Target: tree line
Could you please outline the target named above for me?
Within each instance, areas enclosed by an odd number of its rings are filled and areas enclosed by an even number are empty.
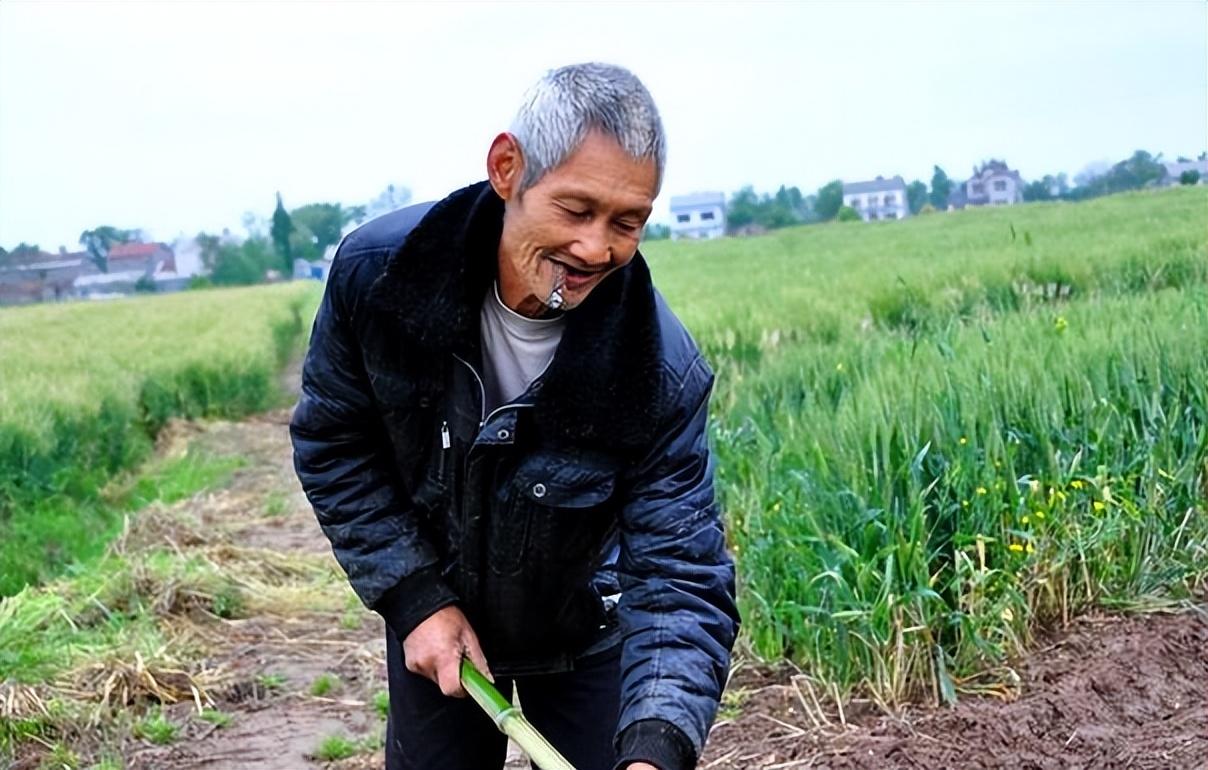
[[[261,282],[275,274],[288,278],[293,275],[295,259],[311,262],[322,258],[329,247],[338,244],[347,227],[403,207],[410,202],[410,192],[406,187],[390,184],[368,204],[348,206],[333,202],[311,203],[288,210],[279,192],[276,196],[276,205],[270,220],[262,222],[250,212],[242,219],[249,236],[241,240],[227,232],[220,234],[200,232],[195,237],[202,265],[208,275],[196,279],[193,285],[247,285]],[[101,273],[109,272],[109,252],[119,244],[147,242],[147,234],[142,230],[103,225],[82,232],[77,242]],[[45,260],[46,255],[38,245],[22,242],[10,251],[0,247],[0,268],[21,266]]]
[[[726,206],[726,222],[729,233],[747,232],[752,229],[769,230],[789,226],[858,218],[858,213],[843,206],[843,181],[834,179],[808,195],[795,186],[782,186],[773,193],[758,194],[752,186],[746,186],[729,196]],[[1161,154],[1154,155],[1139,149],[1132,156],[1106,168],[1090,168],[1075,177],[1073,184],[1064,173],[1045,175],[1026,184],[1022,192],[1024,201],[1081,200],[1149,186],[1163,179],[1166,173]],[[906,201],[911,215],[947,209],[952,192],[958,184],[940,166],[934,165],[930,185],[917,178],[906,185]],[[669,237],[670,229],[662,224],[647,227],[646,239]],[[1187,171],[1180,176],[1179,183],[1189,185],[1199,182],[1199,172]],[[1179,162],[1187,162],[1189,158],[1179,157]],[[1204,160],[1208,155],[1202,153],[1198,160]]]

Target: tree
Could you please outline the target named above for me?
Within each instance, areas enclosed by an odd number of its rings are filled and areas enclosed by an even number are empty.
[[[93,262],[102,273],[108,273],[108,254],[114,245],[124,243],[137,242],[141,240],[142,233],[136,229],[121,229],[110,226],[101,226],[94,229],[83,231],[79,238],[79,244],[84,247]]]
[[[208,271],[213,271],[216,265],[217,259],[222,243],[221,237],[201,232],[194,239],[199,248],[199,254],[202,265]]]
[[[919,180],[913,180],[907,187],[906,194],[909,210],[912,215],[917,214],[928,199],[928,189],[926,184]]]
[[[359,210],[360,218],[351,220],[358,223],[366,219],[372,219],[404,207],[409,204],[411,197],[411,192],[406,186],[389,184],[382,192],[365,207],[353,207]]]
[[[1181,185],[1196,185],[1200,180],[1200,174],[1198,170],[1190,169],[1180,173],[1179,181]]]
[[[862,219],[860,213],[850,206],[845,205],[841,206],[836,216],[836,221],[842,222],[857,221],[861,221]]]
[[[343,208],[339,203],[315,203],[296,208],[290,214],[291,221],[299,231],[308,230],[309,240],[320,257],[325,253],[328,247],[339,243],[344,229],[347,225],[364,217],[364,207]]]
[[[283,205],[281,194],[277,191],[276,198],[276,207],[272,218],[271,233],[272,241],[279,257],[280,263],[284,266],[283,275],[292,276],[293,272],[293,262],[290,238],[295,229],[290,217]]]
[[[814,209],[819,219],[826,221],[834,218],[843,204],[843,185],[841,180],[833,180],[818,189]]]
[[[279,267],[279,260],[271,243],[264,238],[250,238],[239,245],[227,244],[219,246],[210,278],[214,285],[248,285],[262,282],[268,270]]]
[[[665,240],[669,239],[671,234],[669,225],[656,223],[649,223],[645,226],[641,241]]]
[[[948,208],[948,200],[953,188],[953,184],[944,170],[936,164],[933,168],[933,176],[931,182],[931,190],[928,200],[937,210],[944,210]]]
[[[38,245],[21,242],[11,251],[6,251],[0,247],[0,267],[15,266],[22,265],[37,261],[40,259],[43,253]]]

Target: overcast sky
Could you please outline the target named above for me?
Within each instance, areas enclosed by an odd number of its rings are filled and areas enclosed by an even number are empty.
[[[418,200],[434,198],[482,177],[486,150],[494,134],[505,128],[525,88],[549,67],[591,59],[627,65],[644,80],[660,106],[669,137],[669,167],[655,218],[665,220],[669,195],[700,190],[773,189],[784,182],[810,192],[832,178],[856,180],[896,174],[929,181],[933,163],[962,179],[981,159],[1002,158],[1028,178],[1123,158],[1137,148],[1194,156],[1208,146],[1208,3],[1176,2],[762,3],[439,4],[341,3],[27,2],[4,0],[0,4],[0,246],[31,241],[47,250],[74,245],[81,230],[103,224],[145,228],[156,238],[239,227],[245,211],[268,217],[279,189],[290,208],[308,202],[366,203],[389,183],[408,185]]]

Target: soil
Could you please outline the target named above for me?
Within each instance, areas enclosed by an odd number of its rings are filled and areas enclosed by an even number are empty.
[[[716,770],[787,770],[791,768],[1208,768],[1208,613],[1202,608],[1182,613],[1083,619],[1048,641],[1019,669],[1022,694],[1012,702],[966,697],[954,709],[911,709],[891,716],[864,702],[847,703],[843,714],[818,706],[795,671],[742,664],[731,680],[727,702],[698,767]],[[215,707],[234,717],[230,725],[218,728],[193,717],[194,705],[181,702],[166,712],[183,727],[179,739],[168,747],[130,739],[119,749],[129,767],[168,770],[188,768],[381,768],[383,751],[363,748],[381,744],[383,724],[373,705],[373,695],[385,689],[383,627],[375,615],[351,605],[340,611],[305,609],[224,621],[206,664],[227,671],[229,686],[214,692]],[[161,439],[161,451],[172,452],[185,442],[218,454],[239,454],[247,461],[224,489],[179,503],[205,528],[238,545],[326,561],[332,568],[331,593],[342,589],[342,578],[293,473],[285,410],[237,423],[176,424]],[[333,734],[364,742],[361,754],[336,762],[323,762],[313,755],[322,739]],[[323,673],[337,675],[339,684],[322,698],[310,694],[310,684]],[[507,768],[528,768],[528,764],[513,748]],[[183,533],[145,534],[185,543]],[[264,681],[266,671],[279,676],[275,685]]]
[[[715,770],[817,768],[1208,768],[1208,612],[1200,608],[1182,613],[1082,619],[1043,646],[1020,669],[1022,695],[1012,702],[983,698],[965,698],[954,708],[909,711],[892,717],[875,715],[866,703],[848,709],[846,726],[836,714],[822,715],[791,672],[739,671],[730,690],[746,694],[737,718],[716,724],[700,766]]]

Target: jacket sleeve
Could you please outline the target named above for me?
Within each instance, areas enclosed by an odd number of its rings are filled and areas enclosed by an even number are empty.
[[[738,628],[733,561],[725,549],[725,539],[713,488],[713,464],[707,444],[708,401],[714,376],[699,356],[675,389],[659,444],[638,468],[621,519],[620,577],[623,591],[618,610],[623,636],[622,663],[622,704],[617,737],[618,769],[643,760],[663,770],[686,770],[695,766],[714,718],[728,672],[730,653]]]
[[[358,337],[365,323],[361,300],[381,263],[374,254],[339,254],[334,262],[314,325],[302,375],[302,393],[290,424],[296,473],[338,560],[360,600],[380,613],[401,642],[418,623],[440,608],[457,600],[453,592],[439,577],[436,552],[421,534],[408,497],[400,485],[387,436],[369,385]]]

